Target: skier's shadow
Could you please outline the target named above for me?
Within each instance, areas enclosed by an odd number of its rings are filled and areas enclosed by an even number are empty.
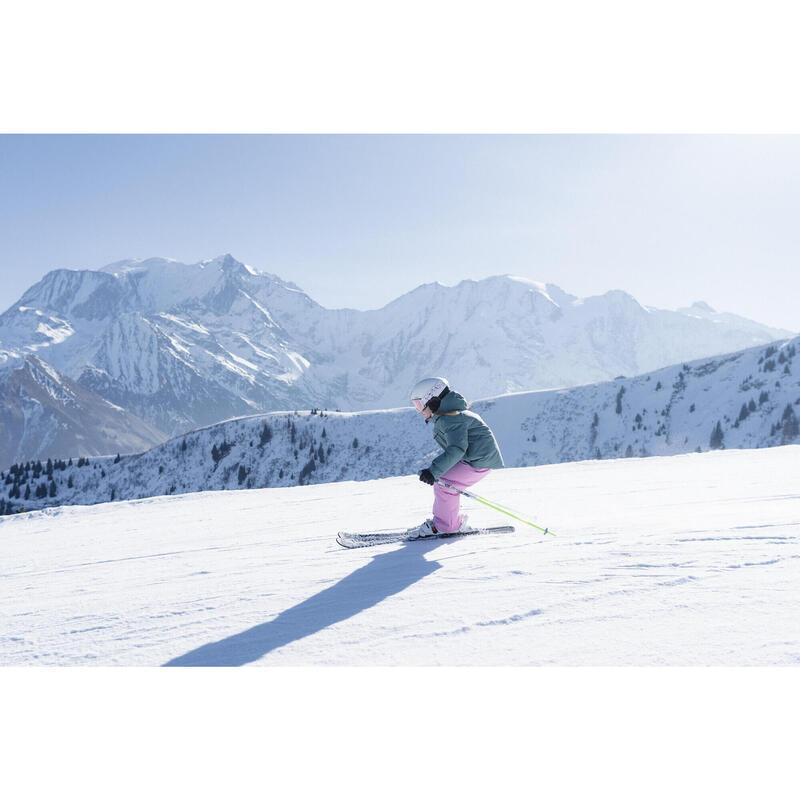
[[[442,564],[424,559],[424,554],[450,540],[437,539],[429,541],[416,541],[398,549],[376,555],[372,560],[333,585],[279,614],[273,619],[221,640],[203,645],[169,661],[163,666],[240,666],[257,660],[273,650],[321,631],[330,626],[353,616],[400,592],[439,569]]]

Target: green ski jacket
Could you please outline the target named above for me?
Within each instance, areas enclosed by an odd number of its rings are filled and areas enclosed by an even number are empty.
[[[498,469],[504,466],[503,459],[493,433],[479,415],[467,410],[467,403],[463,396],[451,390],[442,400],[438,411],[435,415],[434,432],[434,439],[445,451],[432,461],[430,469],[435,478],[439,478],[458,462],[463,461],[476,468]],[[449,416],[448,412],[458,412]]]

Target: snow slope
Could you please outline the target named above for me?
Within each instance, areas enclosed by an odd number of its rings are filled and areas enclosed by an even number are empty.
[[[218,492],[49,510],[0,519],[1,665],[800,665],[800,446],[760,450],[726,451],[661,458],[582,462],[493,472],[479,487],[486,496],[525,510],[558,533],[557,539],[519,528],[515,534],[425,541],[348,551],[334,544],[336,530],[414,525],[428,513],[431,491],[412,477],[236,492]],[[496,513],[469,501],[466,506],[475,522],[498,522]]]

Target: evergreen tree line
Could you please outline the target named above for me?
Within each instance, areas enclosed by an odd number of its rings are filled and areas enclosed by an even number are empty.
[[[8,473],[0,472],[0,480],[4,479],[6,484],[13,482],[28,482],[30,475],[35,480],[39,478],[42,473],[52,478],[54,470],[65,471],[68,466],[72,466],[72,458],[67,462],[59,459],[55,460],[49,459],[44,466],[40,460],[13,464],[8,468]]]

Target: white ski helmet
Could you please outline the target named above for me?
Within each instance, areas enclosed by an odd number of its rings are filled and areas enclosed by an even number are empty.
[[[449,392],[449,386],[447,380],[441,377],[433,377],[420,380],[414,387],[411,392],[411,401],[420,413],[427,405],[432,398],[438,398],[442,397]]]

